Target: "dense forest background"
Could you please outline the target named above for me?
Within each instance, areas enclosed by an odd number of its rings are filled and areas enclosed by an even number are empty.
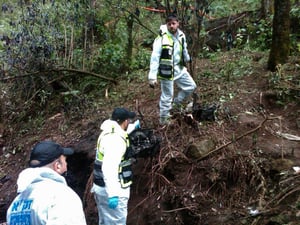
[[[152,128],[162,139],[161,150],[155,158],[139,159],[135,167],[136,173],[129,206],[128,224],[247,224],[256,225],[287,224],[292,225],[299,224],[300,210],[298,167],[300,163],[299,147],[300,111],[299,105],[300,91],[300,5],[298,0],[248,0],[244,1],[222,0],[193,0],[189,1],[149,0],[144,1],[94,0],[67,1],[57,0],[0,0],[1,11],[0,24],[0,157],[0,223],[5,221],[6,209],[16,193],[16,180],[19,172],[27,166],[26,161],[31,147],[37,140],[52,139],[74,148],[76,153],[69,163],[70,174],[74,175],[70,184],[82,198],[89,225],[96,224],[97,218],[93,198],[89,193],[91,182],[90,174],[94,157],[94,147],[101,122],[110,115],[113,108],[121,105],[137,111],[143,127]],[[176,123],[173,127],[161,128],[157,119],[157,104],[160,94],[158,89],[149,89],[147,80],[152,44],[169,12],[176,12],[181,22],[181,28],[187,35],[189,48],[193,61],[187,66],[197,85],[198,103],[203,107],[218,104],[215,121],[191,121],[187,112],[175,116]]]
[[[50,99],[63,92],[63,97],[67,104],[72,105],[88,104],[99,97],[103,97],[103,91],[94,92],[97,90],[104,90],[121,79],[128,79],[132,76],[144,78],[144,73],[149,67],[149,59],[151,52],[151,43],[158,33],[159,27],[163,22],[166,14],[170,12],[176,12],[181,20],[182,29],[188,35],[192,58],[208,58],[213,56],[215,52],[233,48],[265,51],[270,50],[273,42],[274,47],[269,58],[269,68],[274,71],[278,64],[284,64],[290,54],[294,55],[299,53],[299,1],[273,1],[267,0],[227,1],[126,1],[9,1],[1,0],[0,54],[1,62],[1,80],[6,83],[13,83],[14,94],[15,110],[28,115],[9,115],[22,119],[32,115],[30,107],[38,102],[42,109]],[[272,22],[274,16],[277,16],[273,34],[274,41],[272,42]],[[192,64],[191,71],[196,70]],[[292,31],[289,23],[293,23]],[[19,101],[27,103],[19,105]]]

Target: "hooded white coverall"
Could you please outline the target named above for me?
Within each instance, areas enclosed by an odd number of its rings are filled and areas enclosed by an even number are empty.
[[[86,221],[81,200],[77,194],[67,185],[65,178],[49,168],[42,167],[40,168],[28,168],[22,171],[19,175],[17,183],[18,185],[18,194],[11,204],[7,211],[7,224],[10,225],[59,225],[86,225]]]
[[[94,195],[98,210],[99,221],[99,225],[126,225],[127,213],[128,202],[130,194],[130,187],[122,188],[120,182],[118,173],[119,169],[119,165],[124,155],[127,148],[126,140],[127,132],[123,130],[117,122],[109,119],[104,121],[100,127],[102,131],[99,138],[101,138],[100,143],[100,149],[97,149],[96,155],[98,151],[102,152],[103,156],[102,166],[102,170],[105,186],[103,187],[99,186],[94,183],[91,191]],[[118,206],[114,209],[109,208],[108,203],[108,198],[115,196],[119,197]],[[103,137],[100,137],[102,133]],[[112,130],[114,131],[112,134]]]
[[[184,58],[184,62],[189,62],[191,59],[187,49],[187,46],[185,34],[179,29],[177,31],[176,36],[172,35],[167,29],[167,25],[162,25],[160,28],[162,34],[166,34],[171,37],[174,43],[172,61],[173,59],[174,76],[173,80],[162,79],[160,80],[161,86],[161,93],[159,105],[160,107],[160,122],[170,117],[170,111],[172,107],[172,103],[174,92],[174,81],[179,89],[177,97],[175,97],[173,102],[176,104],[180,104],[185,98],[192,94],[192,93],[196,88],[196,84],[193,79],[188,72],[186,67],[181,64],[182,60],[182,55]],[[157,80],[157,77],[162,49],[162,40],[163,36],[158,36],[155,40],[153,44],[153,49],[150,62],[150,70],[148,76],[149,81],[152,79]],[[184,43],[181,42],[184,38]]]

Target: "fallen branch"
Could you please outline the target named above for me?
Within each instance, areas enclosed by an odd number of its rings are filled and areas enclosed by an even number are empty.
[[[179,211],[189,209],[197,208],[197,205],[195,204],[192,205],[180,208],[178,208],[170,210],[163,210],[162,212],[166,213],[170,213]]]
[[[276,119],[280,119],[280,116],[276,117],[265,117],[265,119],[255,128],[250,130],[234,139],[234,140],[224,144],[218,147],[204,155],[196,161],[199,161],[205,158],[213,153],[218,151],[237,141],[246,136],[252,133],[253,133],[261,128],[266,121]]]
[[[2,78],[0,78],[0,80],[4,81],[6,80],[10,80],[17,79],[22,77],[26,77],[30,76],[37,75],[45,73],[58,72],[69,72],[73,73],[82,74],[88,75],[100,78],[106,80],[110,81],[116,84],[117,82],[115,79],[104,76],[93,72],[83,71],[84,70],[72,69],[65,68],[61,69],[53,69],[45,71],[39,71],[30,73],[22,74],[15,76],[10,76]],[[69,76],[67,75],[63,76],[60,77],[62,77]]]
[[[281,202],[292,194],[300,191],[299,182],[299,175],[295,175],[297,176],[289,177],[289,178],[285,180],[280,182],[281,185],[285,184],[286,186],[286,188],[281,188],[280,193],[272,198],[266,205],[265,208],[272,204],[275,205],[279,205]],[[291,185],[292,184],[294,185]]]
[[[208,34],[213,31],[221,29],[225,27],[228,27],[228,22],[224,24],[223,24],[212,29],[208,30],[207,31]],[[244,12],[243,14],[234,19],[230,21],[232,25],[233,24],[234,24],[238,21],[246,16],[246,15]]]

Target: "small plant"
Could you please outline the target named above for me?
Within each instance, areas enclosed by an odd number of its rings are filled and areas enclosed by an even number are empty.
[[[245,76],[243,75],[248,75],[252,73],[252,70],[251,61],[248,56],[242,56],[235,60],[227,61],[225,64],[224,68],[220,71],[220,75],[223,77],[225,77],[226,81],[230,82],[235,80],[238,77]]]
[[[294,89],[297,89],[297,82],[294,82],[295,77],[285,73],[285,67],[280,64],[278,64],[276,68],[276,71],[272,73],[271,74],[269,81],[270,86],[276,93],[278,99],[276,103],[280,105],[284,105],[287,101],[290,101],[295,98],[295,94]],[[299,82],[298,84],[298,92],[299,90]],[[294,83],[296,83],[296,85],[294,88]]]

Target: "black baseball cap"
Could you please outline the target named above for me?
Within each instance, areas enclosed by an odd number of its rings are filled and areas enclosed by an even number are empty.
[[[136,114],[135,112],[128,111],[127,109],[123,108],[115,108],[112,113],[111,119],[116,121],[119,122],[125,121],[127,119],[131,119],[135,118]]]
[[[70,148],[65,148],[60,145],[59,144],[52,141],[41,141],[35,145],[31,151],[29,163],[30,168],[31,167],[41,167],[46,165],[52,162],[57,159],[62,155],[68,156],[73,154],[74,150]]]

